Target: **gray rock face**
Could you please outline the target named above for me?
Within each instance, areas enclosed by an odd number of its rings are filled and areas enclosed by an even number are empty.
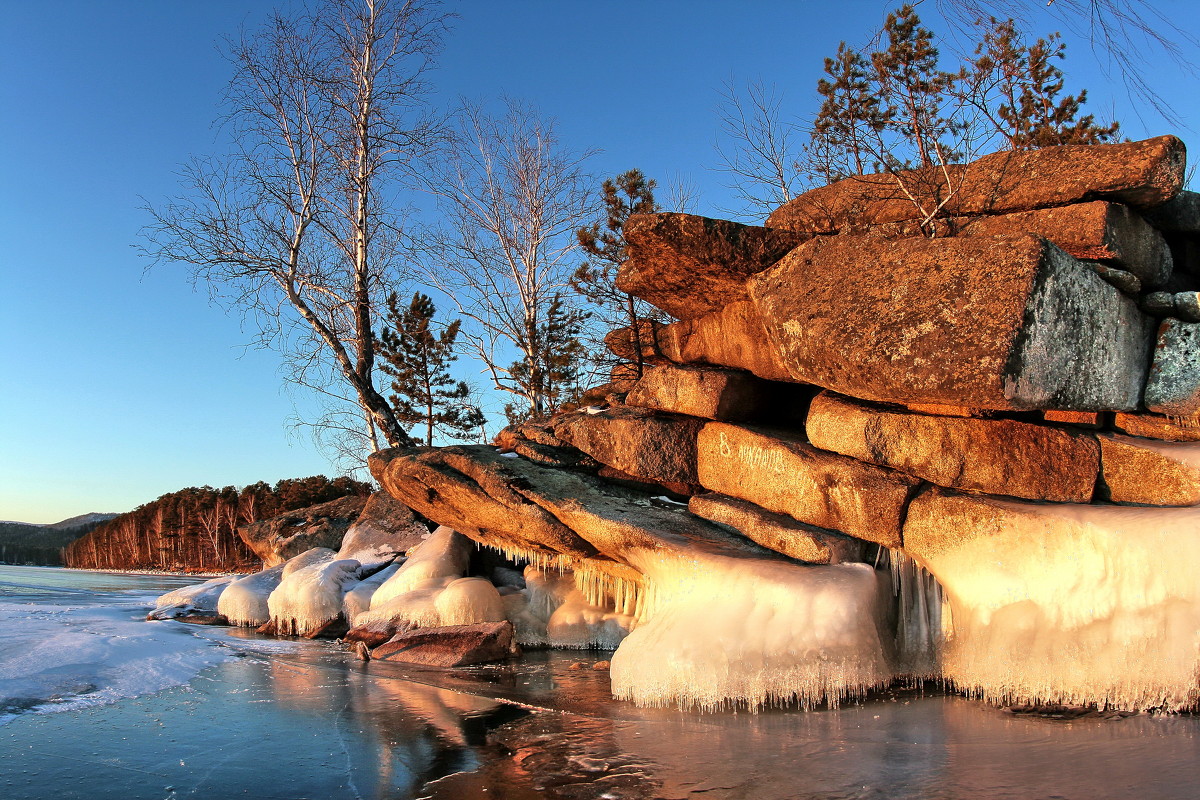
[[[1185,322],[1175,319],[1167,319],[1160,326],[1152,364],[1145,390],[1145,405],[1148,410],[1161,414],[1177,416],[1190,416],[1200,413],[1200,324]]]
[[[366,498],[351,496],[302,509],[292,511],[238,528],[238,535],[263,561],[266,568],[273,567],[312,548],[321,547],[338,550],[347,531],[360,515],[366,503]]]
[[[1175,197],[1163,204],[1147,209],[1143,213],[1148,222],[1160,230],[1178,233],[1200,234],[1200,193],[1185,190],[1178,193]]]
[[[371,495],[357,519],[345,532],[337,558],[359,560],[367,570],[377,568],[391,561],[421,541],[429,532],[428,527],[417,519],[411,510],[382,490]]]

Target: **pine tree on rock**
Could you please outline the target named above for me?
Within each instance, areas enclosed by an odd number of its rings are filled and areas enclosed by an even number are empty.
[[[456,360],[454,348],[461,322],[457,319],[436,333],[434,327],[435,306],[429,296],[416,292],[407,308],[401,308],[398,296],[394,292],[388,297],[384,328],[379,337],[381,369],[392,378],[390,400],[397,419],[406,430],[424,425],[424,444],[432,446],[436,432],[455,439],[471,439],[485,422],[482,412],[471,401],[471,390],[465,382],[453,380],[448,366]]]
[[[568,409],[578,402],[589,362],[587,349],[581,339],[589,314],[567,306],[560,293],[554,293],[546,310],[545,321],[536,330],[538,341],[526,350],[540,354],[536,360],[523,359],[512,364],[508,372],[528,399],[529,405],[506,404],[505,413],[510,425],[528,420],[539,421],[547,418],[557,411]]]
[[[1057,32],[1028,46],[1011,18],[1002,22],[993,18],[989,20],[991,26],[976,49],[976,58],[962,74],[971,78],[974,104],[1013,150],[1026,150],[1066,144],[1098,144],[1115,139],[1120,124],[1097,125],[1094,115],[1079,116],[1082,105],[1086,102],[1087,92],[1059,97],[1065,86],[1063,71],[1053,62],[1065,58],[1065,46]]]
[[[578,267],[571,280],[571,287],[595,306],[602,329],[599,338],[616,328],[627,328],[632,332],[634,360],[630,362],[609,358],[607,366],[614,367],[627,364],[629,377],[641,377],[644,365],[640,338],[648,321],[668,322],[670,317],[648,303],[620,290],[615,283],[618,268],[627,260],[627,244],[623,232],[625,222],[631,214],[655,213],[661,210],[654,198],[655,180],[647,178],[641,170],[635,168],[603,182],[604,220],[576,230],[579,246],[590,258]],[[594,348],[598,354],[605,351],[601,342],[596,342]],[[597,356],[597,360],[605,360],[605,356]]]

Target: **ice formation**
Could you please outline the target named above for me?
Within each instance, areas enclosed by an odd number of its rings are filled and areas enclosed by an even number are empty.
[[[464,625],[486,622],[499,622],[505,619],[504,606],[496,587],[485,578],[467,577],[454,580],[438,593],[434,601],[434,606],[438,615],[438,624],[443,626]]]
[[[233,577],[218,577],[200,584],[174,590],[158,597],[156,601],[156,609],[149,614],[147,618],[159,620],[168,619],[187,614],[217,614],[218,600],[225,588],[233,581]]]
[[[1200,667],[1200,583],[1194,565],[1200,562],[1200,508],[1161,508],[1055,504],[1035,505],[988,499],[999,513],[977,517],[975,534],[920,558],[942,584],[952,609],[953,627],[943,658],[943,674],[960,689],[993,701],[1105,705],[1126,709],[1186,709],[1200,701],[1196,678]]]
[[[636,623],[631,615],[617,612],[612,606],[590,602],[578,585],[584,573],[545,571],[529,565],[524,572],[526,589],[504,597],[506,614],[514,626],[518,643],[527,646],[545,646],[569,648],[616,648]]]
[[[267,599],[270,617],[279,633],[303,636],[312,635],[340,617],[342,612],[343,597],[349,587],[358,581],[359,562],[351,559],[337,559],[334,551],[324,548],[313,548],[321,552],[302,565],[291,569],[293,560],[284,565],[283,578]],[[310,550],[301,556],[314,552]]]
[[[294,560],[305,558],[307,552],[274,567],[236,579],[229,584],[219,599],[216,610],[226,617],[231,625],[256,627],[265,623],[271,618],[267,599],[281,581],[285,567]]]
[[[813,566],[752,558],[740,559],[697,552],[692,559],[677,553],[644,550],[631,553],[631,560],[649,581],[652,594],[639,625],[626,637],[612,658],[612,688],[615,696],[649,706],[675,705],[711,709],[729,705],[757,707],[795,700],[802,707],[836,703],[888,682],[894,673],[882,632],[889,591],[887,578],[865,563]]]
[[[380,586],[394,575],[401,568],[403,560],[389,565],[370,576],[362,580],[346,592],[343,599],[343,614],[346,620],[352,621],[360,614],[369,609],[374,595]]]

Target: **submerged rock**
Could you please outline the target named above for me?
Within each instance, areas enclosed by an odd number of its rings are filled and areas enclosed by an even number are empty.
[[[424,628],[401,633],[371,651],[371,660],[396,661],[439,667],[456,667],[500,661],[518,655],[520,651],[515,642],[511,623],[503,621],[464,625]]]

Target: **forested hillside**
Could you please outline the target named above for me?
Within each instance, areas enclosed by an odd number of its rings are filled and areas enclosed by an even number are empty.
[[[46,525],[17,522],[0,522],[0,563],[59,566],[63,564],[63,549],[81,536],[103,524],[117,515],[92,513]]]
[[[260,560],[237,536],[237,527],[282,513],[350,495],[367,495],[372,491],[369,485],[344,477],[329,479],[323,475],[305,478],[281,480],[273,486],[261,482],[242,488],[191,487],[167,494],[115,518],[67,546],[64,557],[67,566],[77,568],[120,569],[162,569],[180,571],[234,571],[259,569]]]

